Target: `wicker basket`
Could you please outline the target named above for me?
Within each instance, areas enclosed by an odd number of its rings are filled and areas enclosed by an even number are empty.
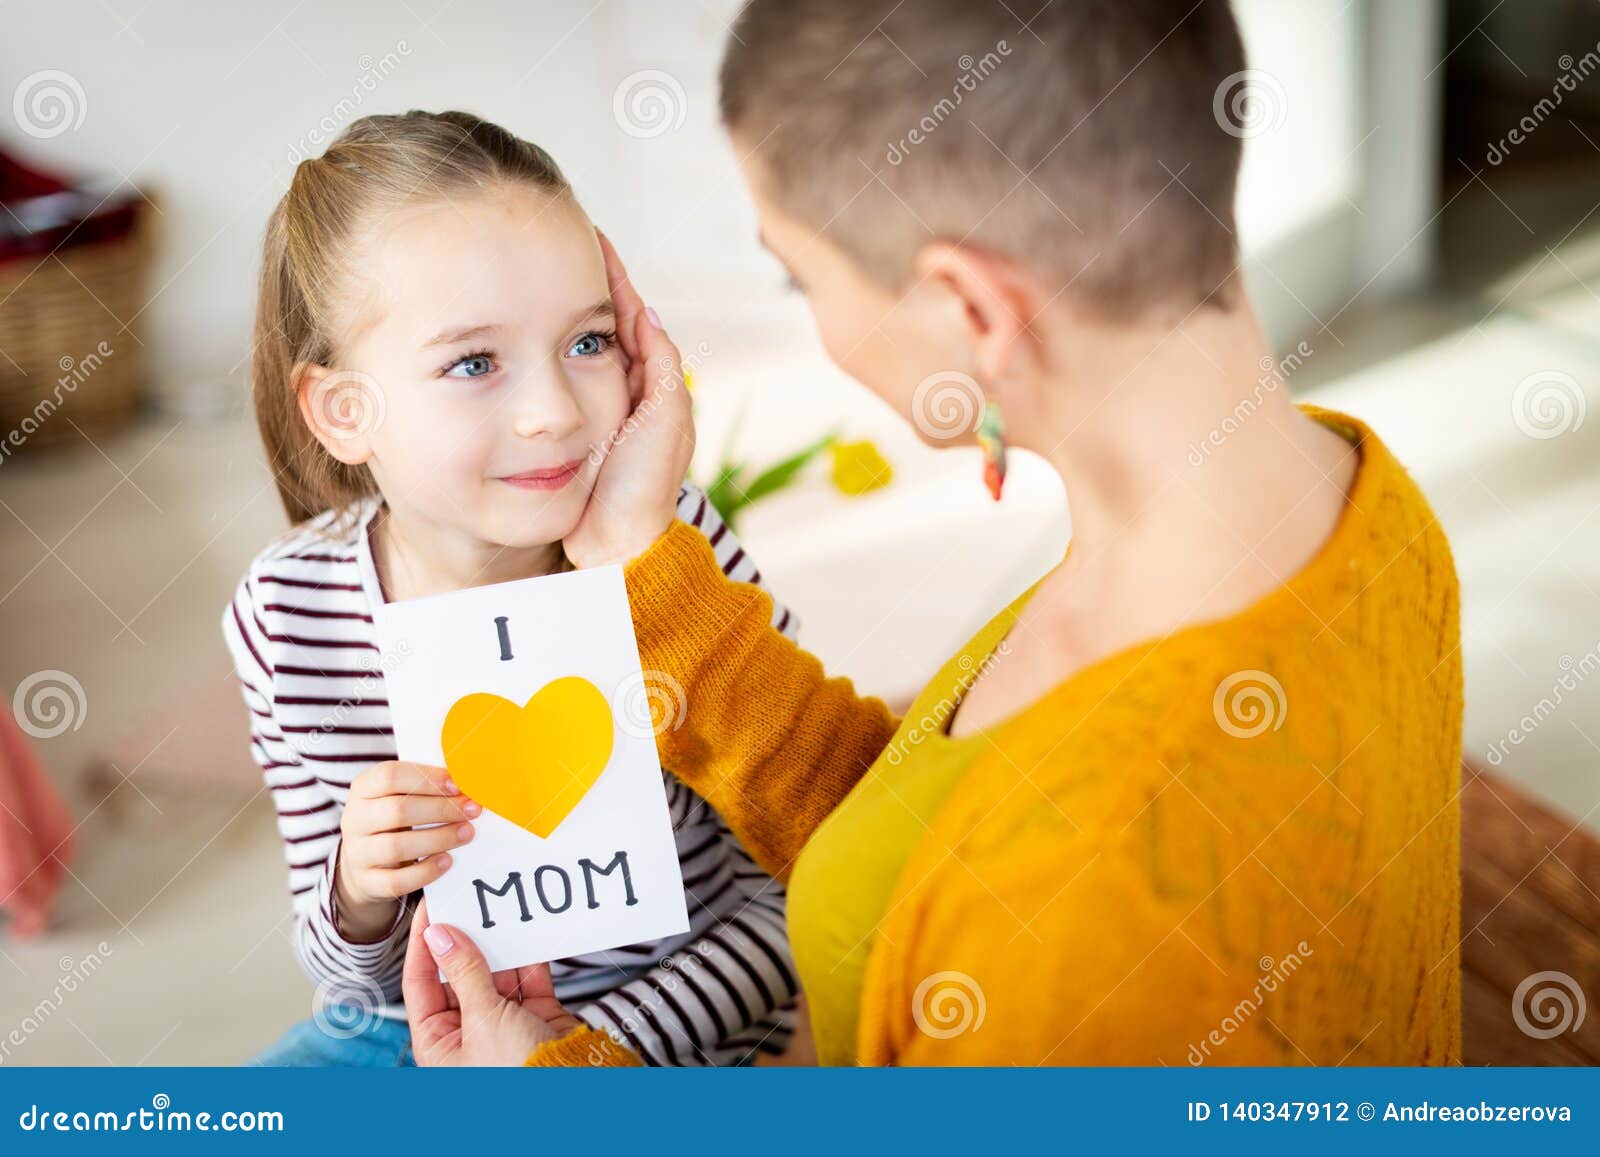
[[[152,210],[143,204],[131,232],[112,242],[77,246],[39,258],[0,262],[0,454],[11,456],[52,445],[107,433],[126,424],[135,413],[144,382],[141,331],[145,279],[152,249]]]

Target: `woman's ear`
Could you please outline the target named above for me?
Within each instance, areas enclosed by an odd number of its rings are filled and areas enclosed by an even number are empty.
[[[917,278],[941,284],[958,302],[973,345],[975,370],[988,383],[1008,380],[1023,368],[1020,362],[1033,360],[1035,336],[1030,326],[1041,304],[1033,282],[1011,260],[967,245],[938,241],[925,244],[918,252],[914,264]]]
[[[335,459],[347,465],[359,465],[372,458],[371,436],[381,425],[386,409],[383,392],[372,375],[352,370],[336,370],[314,363],[300,363],[293,369],[293,380],[300,412],[310,431]]]

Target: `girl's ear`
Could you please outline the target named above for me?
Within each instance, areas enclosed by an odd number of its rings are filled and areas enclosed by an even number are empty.
[[[958,300],[974,351],[974,367],[985,382],[996,383],[1015,377],[1036,354],[1031,324],[1041,304],[1034,283],[1009,259],[966,245],[937,241],[926,244],[918,251],[914,264],[917,278],[937,282]]]
[[[354,466],[367,462],[372,456],[371,436],[381,425],[386,409],[383,392],[372,375],[352,370],[335,370],[315,363],[300,363],[294,367],[292,374],[299,410],[308,428],[329,453],[341,463]]]

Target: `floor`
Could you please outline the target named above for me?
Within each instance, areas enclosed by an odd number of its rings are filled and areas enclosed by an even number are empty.
[[[311,991],[290,962],[281,856],[266,798],[195,801],[120,783],[106,797],[90,798],[77,772],[92,753],[200,678],[225,679],[229,668],[215,622],[244,564],[282,523],[249,421],[238,415],[210,422],[154,415],[127,433],[58,455],[0,465],[0,623],[5,633],[0,685],[11,687],[41,668],[71,671],[86,692],[76,728],[48,741],[47,758],[81,819],[81,849],[52,934],[31,943],[0,936],[0,1064],[237,1064],[310,1009]],[[1542,383],[1576,407],[1600,385],[1600,297],[1582,283],[1600,285],[1600,232],[1578,232],[1524,263],[1480,272],[1473,282],[1423,300],[1333,316],[1291,384],[1300,396],[1359,414],[1379,430],[1418,477],[1450,535],[1463,583],[1464,652],[1468,677],[1467,752],[1563,815],[1600,829],[1600,678],[1584,680],[1600,661],[1600,414],[1542,412],[1524,403]],[[844,607],[820,600],[809,609],[825,653],[866,662],[840,625]],[[772,524],[752,516],[745,534],[758,558],[769,553],[797,575],[807,560]],[[994,600],[1037,560],[1014,558],[1009,574],[992,574]],[[794,365],[818,366],[815,345],[795,336]],[[906,471],[934,469],[896,443]],[[886,648],[911,631],[890,623],[881,637]]]

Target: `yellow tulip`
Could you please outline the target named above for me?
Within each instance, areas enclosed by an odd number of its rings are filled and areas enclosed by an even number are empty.
[[[831,446],[832,460],[831,479],[839,491],[850,496],[858,496],[888,485],[893,476],[893,468],[871,440],[853,442],[836,442]]]

